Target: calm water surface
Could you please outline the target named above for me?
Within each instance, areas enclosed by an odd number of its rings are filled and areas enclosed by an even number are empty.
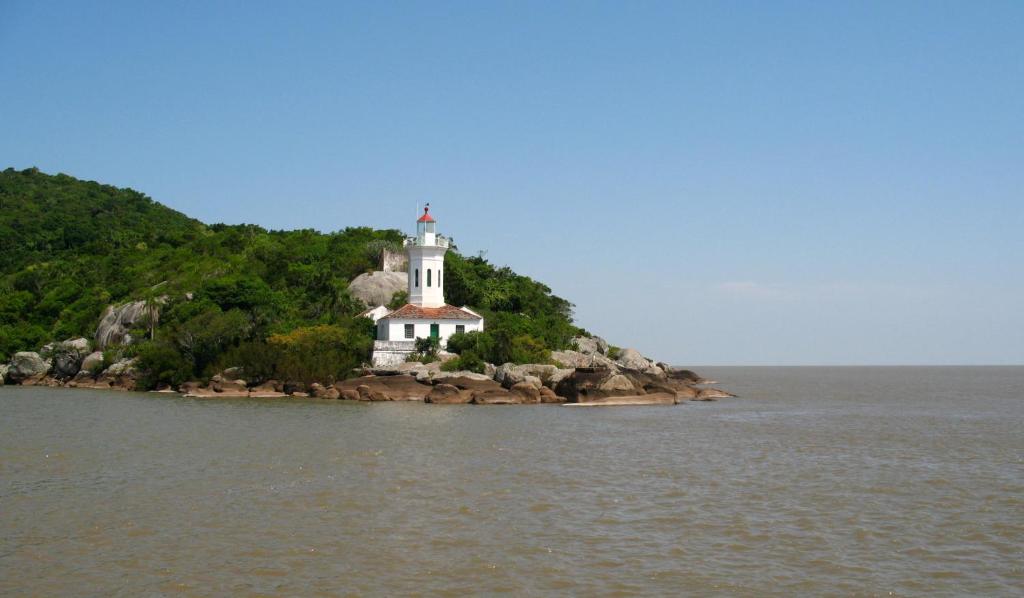
[[[436,406],[417,404],[355,404],[310,400],[192,400],[166,395],[4,387],[0,393],[0,595],[268,594],[277,595],[509,593],[591,595],[673,594],[726,595],[1021,595],[1024,591],[1024,368],[700,368],[744,398],[672,407],[573,409],[554,406]]]

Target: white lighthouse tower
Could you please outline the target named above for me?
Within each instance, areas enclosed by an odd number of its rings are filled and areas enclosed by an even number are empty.
[[[444,298],[444,257],[451,242],[437,232],[435,219],[429,214],[429,203],[416,223],[416,235],[406,239],[404,244],[408,257],[408,303],[392,312],[382,305],[366,311],[362,314],[375,320],[377,330],[373,356],[374,367],[388,367],[400,365],[415,351],[416,338],[434,338],[443,349],[452,334],[484,330],[483,317],[467,307],[458,307],[446,304]]]
[[[429,212],[429,203],[424,208],[424,213],[416,222],[416,236],[405,239],[405,245],[408,256],[408,294],[410,303],[422,307],[434,308],[444,306],[443,287],[443,276],[444,256],[449,246],[449,240],[436,232],[436,222]]]

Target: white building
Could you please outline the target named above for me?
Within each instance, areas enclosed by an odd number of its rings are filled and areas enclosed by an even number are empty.
[[[444,256],[449,246],[449,240],[436,232],[436,220],[429,213],[429,204],[417,222],[416,236],[405,239],[404,245],[408,258],[408,303],[392,312],[382,305],[369,310],[362,315],[373,318],[377,331],[372,364],[376,367],[396,365],[404,361],[415,349],[415,339],[431,337],[439,339],[441,347],[445,347],[450,336],[458,332],[482,331],[485,325],[482,316],[465,307],[457,307],[446,304],[444,300]]]

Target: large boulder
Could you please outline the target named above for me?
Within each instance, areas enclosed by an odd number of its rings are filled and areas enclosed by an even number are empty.
[[[599,367],[615,370],[619,367],[617,363],[601,353],[587,354],[577,351],[566,350],[568,351],[552,351],[552,360],[566,368],[575,368],[582,367],[586,368]]]
[[[361,396],[359,392],[354,389],[347,388],[339,391],[340,395],[339,399],[353,401],[357,401],[361,400]]]
[[[604,355],[608,352],[609,345],[603,338],[595,336],[587,337],[586,336],[575,337],[572,341],[575,345],[577,351],[586,355],[593,355],[597,354]]]
[[[341,395],[339,390],[333,386],[328,386],[326,387],[318,383],[314,383],[310,385],[310,395],[316,398],[327,399],[339,399]]]
[[[514,385],[508,390],[512,394],[518,394],[521,398],[521,402],[527,404],[537,403],[541,402],[539,390],[540,386],[536,386],[528,381],[524,381]]]
[[[424,401],[431,388],[429,384],[420,383],[413,375],[404,374],[389,376],[364,376],[338,382],[334,385],[340,393],[347,389],[355,390],[360,393],[360,400],[411,401]],[[365,387],[365,391],[359,389]]]
[[[629,378],[621,374],[615,374],[602,381],[598,387],[600,391],[604,391],[609,396],[613,396],[617,393],[629,394],[637,391],[637,389]]]
[[[693,400],[697,398],[699,391],[698,389],[692,386],[682,386],[674,389],[678,401]]]
[[[371,389],[371,387],[365,384],[362,384],[355,388],[359,396],[359,401],[364,401],[379,402],[391,400],[390,397],[376,390]]]
[[[713,401],[722,398],[731,398],[737,396],[722,390],[714,388],[704,388],[699,390],[696,396],[693,400],[700,401]]]
[[[566,402],[566,399],[555,394],[555,393],[552,389],[545,386],[539,390],[539,398],[541,403],[562,403]]]
[[[659,367],[663,370],[668,378],[691,384],[699,384],[709,382],[691,370],[674,367],[663,363],[658,363]]]
[[[623,367],[638,371],[644,371],[649,369],[655,367],[655,363],[651,360],[646,358],[636,349],[626,348],[621,350],[616,361]]]
[[[492,390],[478,391],[473,393],[472,403],[483,405],[498,405],[519,404],[523,403],[523,396],[518,393],[514,393],[502,388]]]
[[[134,340],[129,333],[132,328],[142,326],[148,321],[150,308],[145,301],[136,301],[117,306],[108,306],[104,312],[95,334],[95,343],[100,350],[112,345],[123,344],[131,344]],[[159,309],[159,305],[166,303],[167,297],[160,297],[151,309]]]
[[[572,374],[562,379],[554,389],[557,395],[565,397],[571,402],[585,402],[615,396],[635,395],[644,393],[643,384],[653,379],[641,374],[626,375],[614,369],[601,367],[576,368]]]
[[[351,296],[358,299],[368,306],[375,306],[388,304],[396,292],[408,290],[408,274],[403,272],[389,272],[375,271],[361,274],[357,276],[349,283],[348,290]]]
[[[485,374],[481,374],[470,371],[461,370],[450,372],[440,372],[432,377],[431,382],[435,384],[444,383],[451,383],[450,380],[468,380],[480,382],[489,381],[493,381],[492,377]]]
[[[83,360],[89,352],[89,341],[83,337],[58,343],[54,343],[51,349],[53,361],[53,376],[60,379],[72,378],[80,371]]]
[[[127,390],[134,390],[139,373],[137,367],[137,358],[120,359],[105,370],[98,376],[96,381],[98,385],[102,387],[109,386],[109,387]]]
[[[444,383],[433,385],[426,397],[425,402],[436,404],[465,404],[471,401],[473,396],[472,391],[465,391],[453,385]]]
[[[27,381],[41,379],[48,373],[51,368],[52,363],[43,359],[37,352],[19,352],[14,354],[9,364],[7,375],[7,379],[15,383],[21,384]]]
[[[248,384],[244,379],[238,378],[227,379],[221,374],[213,376],[210,380],[209,387],[216,392],[226,396],[248,396]]]
[[[545,386],[553,390],[554,390],[563,379],[573,374],[575,370],[574,368],[556,368],[555,372],[546,380],[544,380]]]
[[[510,362],[497,367],[493,375],[493,379],[505,388],[510,388],[516,384],[527,381],[538,387],[550,384],[550,380],[558,376],[560,371],[558,367],[550,364],[527,364],[517,365]]]
[[[416,380],[422,383],[428,383],[442,373],[440,368],[441,362],[433,362],[426,364],[415,362],[404,362],[393,368],[387,368],[391,370],[386,372],[384,368],[371,370],[367,373],[378,375],[387,375],[406,374],[414,376]]]
[[[80,366],[80,371],[85,372],[91,375],[99,373],[103,363],[103,353],[99,351],[95,351],[84,357]]]

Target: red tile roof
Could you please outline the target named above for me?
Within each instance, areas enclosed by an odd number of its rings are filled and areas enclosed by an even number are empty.
[[[435,219],[429,215],[429,205],[424,208],[424,214],[416,222],[435,222]]]
[[[391,319],[427,319],[431,320],[450,319],[477,320],[479,317],[461,308],[449,305],[434,308],[417,306],[412,304],[407,304],[402,307],[387,314],[385,317]]]

